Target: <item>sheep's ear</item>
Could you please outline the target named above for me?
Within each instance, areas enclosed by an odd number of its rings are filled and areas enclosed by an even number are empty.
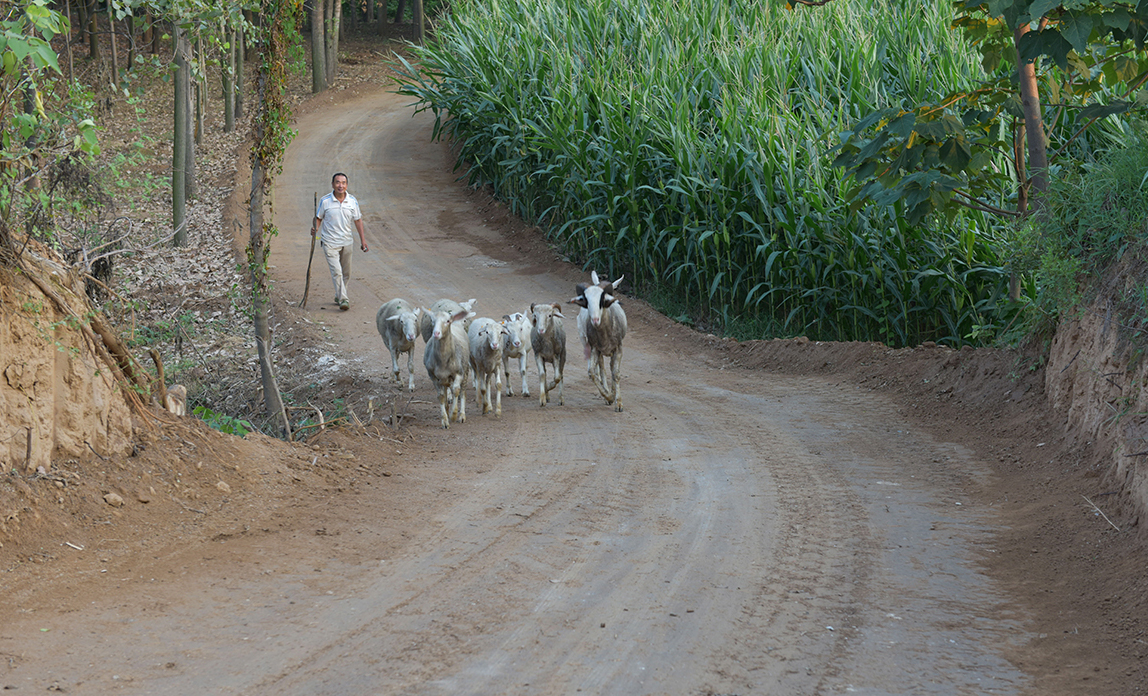
[[[448,319],[449,322],[461,321],[467,318],[472,317],[476,314],[465,309],[457,312],[450,316]]]
[[[529,314],[533,314],[533,313],[535,309],[536,303],[531,303],[529,310]]]
[[[513,319],[511,315],[503,315],[502,319],[505,321],[513,321]]]
[[[551,315],[557,317],[561,318],[565,318],[565,316],[559,311],[555,311],[553,315]]]
[[[596,272],[597,271],[591,271],[591,284],[596,285],[600,283],[599,278]]]
[[[387,321],[396,322],[401,322],[401,315],[395,315],[390,317],[389,318],[388,316]]]
[[[617,301],[612,295],[608,294],[604,294],[601,301],[601,307],[604,309],[612,305]]]
[[[588,301],[584,295],[580,295],[571,299],[570,303],[577,305],[583,308],[588,308]]]

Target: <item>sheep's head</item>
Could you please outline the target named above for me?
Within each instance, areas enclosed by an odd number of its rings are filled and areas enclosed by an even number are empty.
[[[506,330],[505,339],[507,345],[516,349],[521,348],[524,341],[528,339],[529,334],[532,324],[530,317],[522,313],[512,313],[514,314],[504,315],[502,323]]]
[[[414,342],[418,334],[418,329],[421,316],[423,311],[421,307],[409,312],[405,312],[389,317],[388,321],[394,322],[401,330],[406,341],[410,342]]]
[[[434,325],[432,337],[440,340],[450,332],[450,325],[454,322],[464,320],[475,315],[475,313],[464,309],[449,315],[447,312],[438,312],[434,314]]]
[[[571,302],[588,310],[590,323],[595,326],[600,325],[602,312],[618,300],[613,296],[615,287],[620,285],[625,276],[621,276],[612,282],[600,280],[595,270],[591,272],[591,284],[580,283],[576,285],[577,296],[572,298]]]
[[[545,332],[550,325],[554,317],[565,318],[561,311],[561,307],[560,303],[546,304],[540,304],[536,303],[531,305],[530,311],[534,326],[536,326],[540,332]]]

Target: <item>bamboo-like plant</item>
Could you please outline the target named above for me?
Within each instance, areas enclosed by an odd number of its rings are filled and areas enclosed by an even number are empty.
[[[659,0],[462,1],[437,29],[433,43],[418,50],[420,69],[401,60],[401,89],[437,115],[434,136],[453,140],[472,183],[490,184],[515,212],[544,226],[573,258],[609,276],[624,274],[642,291],[670,288],[694,309],[734,331],[741,319],[783,334],[830,340],[878,340],[899,346],[933,339],[959,345],[973,335],[987,337],[1007,306],[1000,301],[1007,281],[997,249],[996,232],[976,213],[928,226],[906,224],[897,205],[851,209],[842,201],[849,180],[831,164],[838,134],[874,109],[932,98],[980,77],[973,54],[948,27],[948,3],[840,0],[816,13],[790,13],[766,1],[736,0],[715,4]]]

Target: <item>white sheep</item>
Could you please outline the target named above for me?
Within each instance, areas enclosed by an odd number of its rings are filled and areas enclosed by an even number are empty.
[[[423,315],[421,308],[415,308],[404,299],[396,298],[383,304],[378,311],[376,317],[377,329],[392,357],[392,371],[394,382],[401,384],[399,362],[399,358],[403,353],[407,353],[407,366],[409,377],[408,390],[413,392],[415,387],[413,363],[413,355],[420,321]]]
[[[433,325],[430,338],[426,345],[424,361],[428,374],[438,393],[442,428],[448,428],[451,420],[465,423],[465,405],[466,393],[462,386],[467,378],[469,369],[469,344],[467,335],[463,327],[463,322],[475,314],[464,309],[451,314],[439,312],[433,314]],[[448,415],[448,402],[451,410]]]
[[[472,298],[463,302],[458,302],[445,298],[438,300],[425,309],[420,320],[420,332],[425,342],[429,342],[433,328],[433,314],[439,312],[445,312],[452,315],[460,311],[472,312],[477,300]],[[464,332],[468,329],[471,319],[466,319],[463,326]]]
[[[481,401],[483,415],[493,410],[497,419],[501,417],[501,370],[503,358],[503,340],[506,330],[504,325],[490,318],[484,317],[474,320],[468,330],[470,365],[474,375],[478,401]],[[494,403],[492,405],[492,390]]]
[[[621,366],[623,351],[622,343],[627,331],[627,320],[621,305],[613,295],[615,289],[623,280],[623,276],[612,282],[600,281],[597,273],[592,271],[590,285],[579,283],[576,287],[578,295],[570,301],[582,307],[577,320],[578,331],[583,345],[588,374],[608,404],[613,404],[616,411],[621,412],[623,408],[620,392]],[[610,376],[607,381],[603,362],[605,356],[610,356]]]
[[[531,348],[531,332],[533,325],[529,314],[515,313],[503,316],[503,323],[506,328],[506,333],[503,338],[503,369],[506,381],[506,396],[513,396],[514,394],[510,377],[509,362],[511,358],[517,358],[521,380],[521,392],[524,397],[530,396],[527,378],[527,361]]]
[[[540,406],[545,406],[549,400],[549,392],[557,387],[559,404],[564,406],[564,388],[563,375],[566,358],[566,340],[560,303],[544,304],[534,303],[530,309],[533,325],[531,332],[531,345],[534,352],[539,375]],[[555,380],[548,384],[545,363],[553,364]]]

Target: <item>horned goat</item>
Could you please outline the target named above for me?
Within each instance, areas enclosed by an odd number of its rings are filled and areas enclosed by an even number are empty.
[[[399,359],[403,353],[407,353],[408,391],[414,391],[415,385],[413,362],[413,355],[421,318],[423,314],[421,308],[415,308],[404,299],[396,298],[383,304],[378,311],[376,317],[377,329],[391,355],[393,380],[401,385]]]
[[[557,387],[559,404],[564,406],[564,388],[563,375],[566,358],[566,340],[560,303],[546,304],[533,303],[530,309],[533,325],[530,336],[532,349],[534,353],[539,375],[540,406],[545,406],[549,400],[549,392]],[[554,382],[547,383],[546,363],[553,365]]]
[[[591,284],[578,283],[576,287],[578,295],[570,301],[580,306],[577,325],[587,363],[588,375],[608,404],[613,404],[616,411],[621,412],[623,408],[620,392],[621,370],[623,351],[622,343],[627,331],[627,319],[624,311],[614,295],[615,288],[622,282],[624,275],[612,282],[600,280],[596,272],[591,272]],[[608,379],[604,367],[604,359],[607,355],[610,359],[610,374]]]

